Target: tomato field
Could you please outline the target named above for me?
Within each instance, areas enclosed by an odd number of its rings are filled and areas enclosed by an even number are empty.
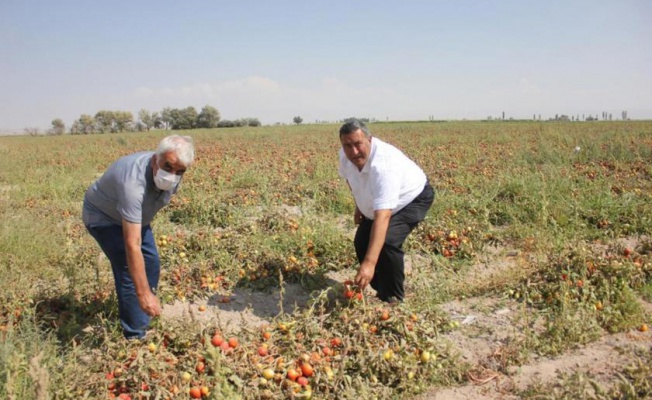
[[[619,334],[645,347],[627,352],[627,362],[612,368],[599,393],[576,375],[511,390],[508,394],[523,398],[630,398],[652,396],[651,337],[647,329],[652,316],[652,122],[624,121],[620,122],[458,122],[369,124],[372,134],[400,148],[423,168],[436,190],[436,199],[426,219],[404,243],[408,262],[405,303],[389,306],[375,299],[371,290],[359,294],[349,281],[355,276],[356,263],[352,240],[354,204],[346,184],[337,176],[338,125],[307,125],[184,131],[194,137],[197,157],[171,204],[157,215],[153,227],[163,267],[158,295],[165,305],[184,304],[215,318],[157,317],[145,341],[127,341],[122,338],[110,266],[81,222],[81,205],[86,188],[119,156],[151,149],[170,131],[97,135],[0,138],[0,210],[3,222],[0,233],[0,397],[14,399],[190,399],[327,399],[412,397],[485,381],[479,375],[491,371],[491,379],[513,375],[513,369],[531,364],[542,357],[554,358]],[[511,320],[482,361],[470,361],[459,344],[486,334],[473,319],[507,309]],[[274,316],[255,309],[257,323],[226,324],[218,315],[243,293],[279,306]],[[474,304],[480,299],[490,312],[478,306],[473,317],[452,313],[450,306]],[[281,304],[291,287],[305,295],[290,309]]]

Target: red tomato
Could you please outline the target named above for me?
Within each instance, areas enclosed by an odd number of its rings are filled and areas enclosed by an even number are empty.
[[[303,363],[301,366],[302,375],[307,377],[311,377],[313,375],[314,371],[313,367],[309,364],[307,363]]]
[[[308,384],[308,379],[302,376],[297,378],[297,383],[302,386],[307,386]]]
[[[202,395],[200,389],[196,387],[192,387],[191,389],[190,387],[189,393],[190,397],[194,399],[200,399]]]
[[[291,380],[292,381],[296,381],[299,376],[299,373],[294,369],[289,369],[287,373],[287,378]]]
[[[197,372],[201,374],[202,373],[205,371],[205,364],[202,362],[198,362],[195,369],[196,369]]]
[[[216,334],[212,337],[211,341],[212,345],[216,347],[219,347],[224,341],[220,334]]]

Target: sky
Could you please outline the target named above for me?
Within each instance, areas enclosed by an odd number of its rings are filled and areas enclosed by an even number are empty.
[[[158,111],[166,107],[177,108],[214,106],[224,119],[257,118],[264,124],[291,123],[295,115],[303,118],[304,122],[337,121],[353,116],[383,120],[428,120],[483,119],[489,117],[532,118],[533,114],[545,119],[559,115],[599,115],[606,111],[618,120],[625,109],[631,119],[652,119],[652,0],[458,0],[390,1],[320,0],[306,1],[190,0],[182,1],[0,0],[0,131],[21,131],[25,128],[49,129],[52,119],[61,118],[68,127],[83,114],[95,115],[100,110],[132,111],[136,119],[139,110]]]

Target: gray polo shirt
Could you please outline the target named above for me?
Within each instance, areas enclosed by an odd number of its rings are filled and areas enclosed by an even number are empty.
[[[93,226],[122,225],[122,218],[129,222],[145,225],[149,225],[158,211],[169,203],[171,197],[176,191],[176,187],[170,191],[162,191],[157,188],[153,180],[153,170],[150,162],[155,152],[142,152],[122,157],[114,162],[98,180],[90,186],[85,195],[82,214],[84,225]]]

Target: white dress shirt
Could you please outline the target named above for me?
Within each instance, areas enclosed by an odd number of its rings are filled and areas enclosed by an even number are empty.
[[[401,151],[390,144],[386,143],[375,137],[372,137],[370,154],[366,163],[361,171],[352,163],[348,160],[342,148],[339,152],[339,175],[348,181],[357,207],[367,219],[373,220],[375,210],[383,210],[390,209],[393,215],[413,201],[423,190],[427,181],[427,177],[420,167],[410,159]]]

